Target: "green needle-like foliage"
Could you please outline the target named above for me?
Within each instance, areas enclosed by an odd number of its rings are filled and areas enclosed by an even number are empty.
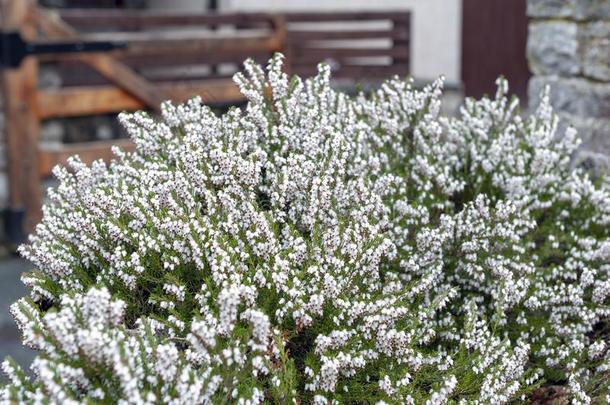
[[[442,79],[419,91],[407,80],[389,79],[374,93],[351,97],[331,89],[329,68],[321,64],[318,76],[305,80],[282,73],[282,55],[275,55],[266,70],[249,61],[235,79],[249,103],[218,117],[197,98],[182,105],[163,104],[160,119],[144,113],[122,114],[120,120],[137,147],[134,153],[117,152],[110,166],[98,161],[89,168],[73,157],[69,167],[54,170],[60,184],[51,191],[42,222],[21,251],[38,269],[22,278],[32,294],[13,305],[12,312],[23,333],[24,344],[39,350],[30,376],[9,360],[3,366],[11,381],[0,390],[0,398],[10,402],[39,403],[212,404],[299,403],[495,404],[528,402],[539,386],[565,385],[573,403],[608,402],[608,326],[610,286],[610,191],[602,178],[597,186],[584,172],[570,168],[571,157],[578,144],[573,130],[557,133],[557,120],[545,95],[533,116],[522,117],[517,100],[507,98],[507,82],[499,79],[496,97],[466,101],[457,118],[440,117]]]

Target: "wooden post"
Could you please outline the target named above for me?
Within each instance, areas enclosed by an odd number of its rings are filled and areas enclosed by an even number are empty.
[[[9,188],[9,204],[6,217],[7,229],[11,242],[20,242],[26,232],[31,231],[41,218],[41,207],[42,197],[41,184],[37,164],[39,129],[40,123],[35,111],[38,68],[38,64],[35,58],[27,57],[19,68],[0,71],[0,82],[4,103],[6,159]],[[36,36],[36,30],[31,21],[31,9],[35,6],[32,0],[0,0],[1,27],[3,31],[18,30],[25,40],[33,40]]]

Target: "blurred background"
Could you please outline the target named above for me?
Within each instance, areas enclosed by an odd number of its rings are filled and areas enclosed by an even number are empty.
[[[248,56],[264,64],[275,51],[284,53],[288,72],[305,76],[315,74],[317,62],[324,61],[332,67],[335,86],[350,93],[375,88],[384,78],[396,75],[413,78],[418,87],[443,75],[446,80],[444,113],[455,114],[464,97],[478,97],[495,92],[495,79],[501,75],[509,79],[512,93],[521,98],[523,111],[536,107],[539,92],[547,83],[552,85],[551,99],[563,119],[578,128],[585,142],[574,162],[597,172],[607,170],[610,128],[610,0],[599,0],[309,0],[0,0],[0,207],[4,213],[0,230],[0,358],[10,355],[23,365],[31,361],[34,353],[20,346],[18,333],[8,312],[9,305],[25,293],[18,276],[31,268],[13,253],[38,221],[45,188],[53,184],[51,168],[76,153],[86,162],[111,158],[110,146],[116,144],[128,150],[132,147],[114,118],[119,111],[146,109],[154,113],[163,99],[181,101],[197,95],[220,112],[245,102],[230,79]]]

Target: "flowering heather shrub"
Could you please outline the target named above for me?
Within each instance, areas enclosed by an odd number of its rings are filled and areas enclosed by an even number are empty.
[[[420,91],[400,79],[389,80],[370,96],[348,97],[329,88],[329,67],[321,66],[318,76],[304,81],[282,74],[282,57],[276,54],[265,71],[249,61],[235,79],[249,100],[244,110],[234,109],[219,118],[197,98],[181,106],[164,103],[160,122],[144,113],[122,114],[120,120],[138,147],[135,153],[116,152],[116,160],[108,167],[99,161],[88,168],[76,158],[54,172],[60,180],[34,236],[20,251],[39,269],[23,277],[32,294],[11,307],[27,345],[39,350],[31,378],[9,360],[3,366],[10,379],[0,395],[8,401],[70,403],[92,402],[115,403],[413,403],[418,404],[527,402],[539,386],[561,384],[568,387],[573,403],[607,402],[610,353],[607,343],[610,295],[610,190],[603,184],[596,186],[584,172],[570,170],[570,156],[578,144],[572,130],[560,135],[546,95],[538,111],[526,120],[518,114],[518,100],[507,100],[507,83],[500,79],[495,99],[467,100],[458,118],[439,117],[442,79]]]

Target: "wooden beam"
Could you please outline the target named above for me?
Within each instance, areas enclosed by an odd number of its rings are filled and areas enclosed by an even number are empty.
[[[61,18],[68,23],[78,27],[91,28],[106,28],[110,27],[123,29],[134,30],[163,26],[214,25],[222,25],[220,24],[247,26],[254,23],[268,21],[274,15],[263,13],[238,13],[178,14],[155,11],[125,10],[113,10],[101,9],[91,10],[82,9],[78,10],[60,10]],[[288,22],[352,21],[391,20],[403,20],[409,12],[404,10],[390,10],[386,11],[332,12],[294,12],[285,14]]]
[[[125,110],[128,111],[136,110],[145,107],[141,101],[122,89],[112,86],[79,86],[81,87],[66,88],[54,90],[41,90],[38,95],[37,114],[42,119],[80,116],[112,113]]]
[[[127,48],[123,50],[116,50],[102,54],[67,53],[41,55],[37,57],[42,61],[66,61],[75,60],[87,62],[83,57],[94,55],[115,59],[117,64],[122,60],[134,59],[140,57],[151,57],[159,59],[167,59],[161,63],[177,65],[180,59],[172,63],[172,57],[182,58],[187,57],[200,59],[206,63],[212,63],[212,60],[229,56],[242,60],[249,55],[265,52],[271,53],[280,47],[274,36],[267,36],[262,38],[251,37],[247,38],[240,37],[230,38],[210,38],[175,40],[145,41],[127,42]],[[89,40],[89,38],[80,38],[84,40]],[[210,62],[205,61],[209,58]]]
[[[0,85],[3,97],[5,124],[5,137],[7,164],[7,171],[9,183],[9,209],[14,212],[25,211],[25,221],[22,225],[26,231],[31,231],[41,218],[41,207],[42,195],[41,184],[37,171],[39,127],[39,121],[32,107],[36,102],[38,64],[35,58],[27,57],[17,69],[0,69]],[[3,0],[0,4],[0,12],[3,30],[18,30],[25,39],[30,40],[35,39],[36,31],[31,22],[32,11],[35,6],[32,0]],[[19,234],[21,230],[10,230]]]
[[[408,46],[393,46],[390,48],[354,48],[313,46],[306,44],[303,46],[295,47],[294,52],[294,57],[300,61],[309,61],[314,65],[327,58],[340,61],[347,58],[364,57],[395,56],[399,56],[408,55],[409,51]]]
[[[57,164],[65,165],[70,156],[78,155],[85,164],[90,165],[95,161],[101,159],[108,163],[114,156],[112,152],[112,147],[117,146],[125,151],[131,151],[135,150],[135,145],[129,139],[121,139],[112,141],[101,141],[81,143],[67,144],[56,146],[42,146],[39,153],[38,170],[39,177],[47,177],[52,174],[52,170]]]
[[[95,41],[126,42],[131,45],[141,43],[172,41],[174,42],[195,40],[198,41],[221,41],[243,39],[263,39],[268,38],[273,30],[273,25],[268,26],[270,27],[253,29],[245,28],[231,28],[219,31],[210,29],[206,27],[194,27],[194,29],[186,30],[178,28],[152,31],[153,30],[139,31],[109,31],[93,32],[89,31],[79,32],[80,38],[86,41]]]
[[[381,20],[402,21],[406,19],[410,12],[403,10],[373,11],[366,10],[368,11],[349,11],[339,12],[335,11],[329,12],[294,12],[286,13],[285,16],[288,23],[295,22],[310,22],[314,23],[321,22],[334,22],[339,21],[343,22],[348,21],[377,21]]]
[[[103,114],[138,110],[146,107],[140,100],[127,92],[114,86],[80,86],[76,87],[53,90],[41,90],[38,95],[37,114],[43,119],[62,117]],[[244,101],[244,96],[240,93],[238,87],[229,79],[224,80],[209,80],[193,82],[171,83],[160,83],[159,86],[170,99],[178,102],[186,100],[197,95],[201,96],[205,103],[226,103],[232,101]]]
[[[274,50],[269,49],[256,51],[250,51],[246,54],[237,50],[229,52],[225,51],[209,53],[190,53],[172,54],[171,56],[161,57],[158,55],[146,55],[132,56],[128,54],[125,56],[119,56],[122,61],[137,69],[151,67],[155,69],[162,67],[209,66],[224,63],[234,63],[241,66],[246,56],[260,61],[263,65],[268,61]],[[141,73],[146,76],[146,72]]]
[[[349,79],[352,83],[364,83],[373,78],[377,80],[382,79],[386,79],[394,75],[405,77],[409,74],[408,63],[396,64],[389,65],[342,65],[332,71],[333,78]],[[293,66],[294,73],[305,77],[317,74],[317,68],[309,64],[297,64]]]

